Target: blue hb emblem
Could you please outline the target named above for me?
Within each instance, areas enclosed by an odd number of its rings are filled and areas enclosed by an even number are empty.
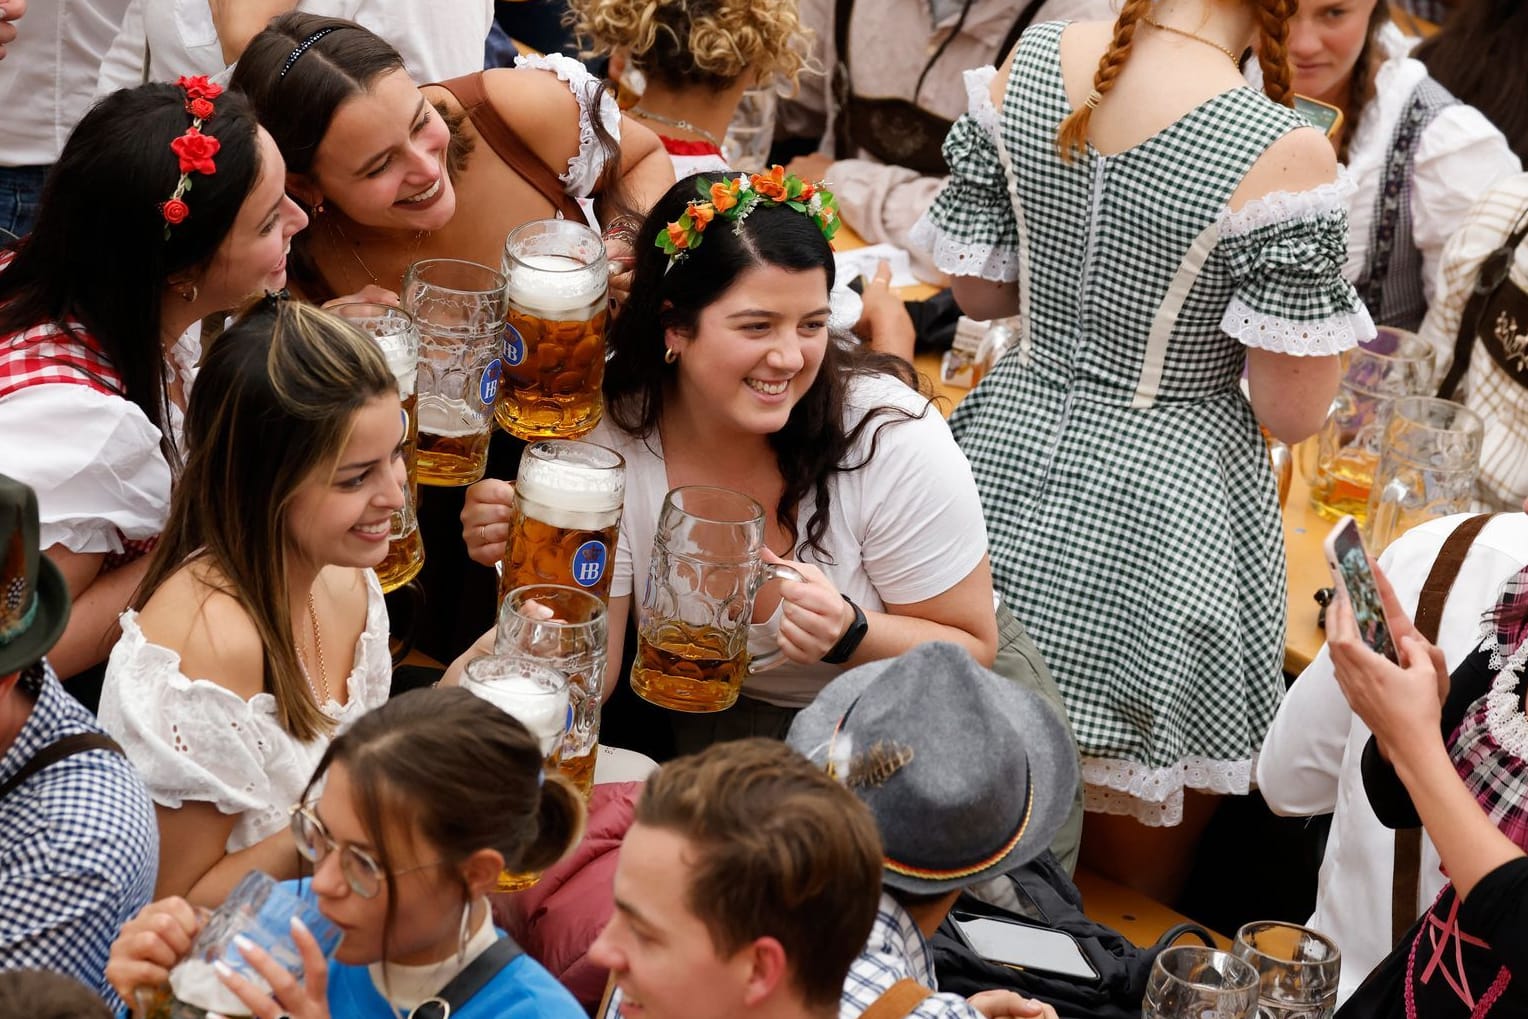
[[[518,367],[524,359],[525,353],[525,345],[522,336],[513,325],[505,324],[503,336],[503,360],[511,367]]]
[[[574,581],[582,587],[592,587],[598,584],[604,575],[607,558],[607,550],[603,543],[597,540],[590,540],[579,546],[575,551],[570,566]]]
[[[502,366],[500,360],[496,359],[488,364],[484,370],[480,384],[480,397],[483,404],[490,405],[495,402],[502,373]]]

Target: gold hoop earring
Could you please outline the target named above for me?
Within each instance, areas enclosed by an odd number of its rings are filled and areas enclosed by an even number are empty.
[[[671,365],[677,362],[679,358],[678,352],[673,348],[666,348],[664,356],[664,362]]]
[[[178,292],[180,297],[188,304],[196,301],[199,294],[199,289],[195,283],[183,284]]]

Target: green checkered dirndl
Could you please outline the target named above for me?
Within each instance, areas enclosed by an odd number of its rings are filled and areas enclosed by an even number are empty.
[[[1039,645],[1065,696],[1084,759],[1090,809],[1129,813],[1150,824],[1177,824],[1183,788],[1246,792],[1252,758],[1279,703],[1285,623],[1285,567],[1280,517],[1263,439],[1239,384],[1248,345],[1302,353],[1337,353],[1371,329],[1351,286],[1341,279],[1347,220],[1339,185],[1253,203],[1231,215],[1226,203],[1259,154],[1302,119],[1248,87],[1222,93],[1136,147],[1108,158],[1091,150],[1069,165],[1059,159],[1053,138],[1069,111],[1057,60],[1061,24],[1046,24],[1024,35],[1001,111],[974,109],[954,126],[944,148],[953,176],[919,229],[947,273],[1017,281],[1024,326],[1020,341],[959,406],[951,423],[981,488],[997,587]]]

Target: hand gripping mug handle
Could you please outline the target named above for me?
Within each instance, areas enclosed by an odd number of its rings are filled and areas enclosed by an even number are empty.
[[[804,582],[805,578],[799,571],[788,565],[766,563],[762,565],[759,586],[773,580],[782,580],[798,582]],[[750,656],[748,671],[749,675],[761,673],[780,666],[788,660],[778,648],[758,656]]]

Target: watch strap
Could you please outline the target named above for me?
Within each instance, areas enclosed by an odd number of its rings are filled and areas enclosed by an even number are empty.
[[[863,610],[846,595],[841,596],[854,612],[854,618],[849,627],[835,645],[824,654],[820,661],[829,664],[843,664],[857,649],[868,630],[868,623]]]

